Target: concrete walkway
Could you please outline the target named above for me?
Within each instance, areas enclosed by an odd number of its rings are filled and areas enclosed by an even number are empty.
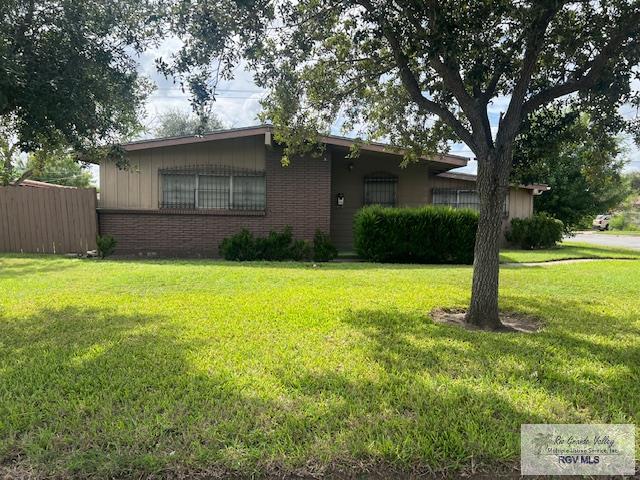
[[[640,250],[640,231],[638,235],[624,235],[606,234],[588,231],[582,231],[584,232],[579,232],[573,237],[566,237],[565,240],[586,243],[603,246],[627,248]]]

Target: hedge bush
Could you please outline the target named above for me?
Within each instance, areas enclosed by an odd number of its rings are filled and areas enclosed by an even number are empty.
[[[117,244],[117,240],[113,236],[109,235],[96,235],[96,242],[98,255],[103,259],[113,254],[115,250]]]
[[[364,259],[377,262],[414,263],[442,263],[471,264],[473,260],[473,253],[479,214],[473,210],[434,206],[428,206],[417,208],[389,208],[377,206],[370,206],[362,209],[356,214],[354,222],[355,246],[357,254]]]
[[[285,227],[284,232],[278,232],[272,231],[265,237],[259,237],[255,239],[255,256],[254,260],[271,260],[275,261],[292,260],[301,260],[309,258],[310,253],[310,249],[307,243],[303,241],[294,241],[291,227]]]
[[[320,230],[317,230],[314,237],[313,244],[313,260],[317,262],[324,262],[329,261],[337,257],[338,252],[335,246],[331,242],[329,236]]]
[[[538,213],[529,218],[521,219],[512,219],[510,230],[506,233],[506,237],[509,242],[518,246],[524,249],[547,248],[554,246],[561,241],[564,231],[564,226],[563,222],[545,213]]]
[[[331,244],[327,235],[318,230],[315,235],[313,245],[304,240],[294,240],[291,227],[285,227],[283,232],[272,231],[265,237],[256,237],[246,229],[231,237],[223,239],[219,247],[219,253],[224,259],[239,261],[264,260],[276,261],[291,260],[297,261],[314,259],[316,261],[327,261],[333,259],[337,254],[335,247]]]
[[[228,260],[243,261],[247,261],[255,259],[256,253],[255,239],[252,233],[245,229],[243,229],[237,234],[231,237],[223,239],[219,247],[220,256]]]

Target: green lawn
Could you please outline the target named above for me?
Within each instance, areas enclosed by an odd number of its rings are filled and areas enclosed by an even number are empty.
[[[614,247],[609,247],[577,242],[566,241],[554,248],[538,250],[528,250],[506,249],[502,250],[500,257],[502,263],[548,262],[558,260],[598,258],[605,259],[640,259],[640,251],[636,250]]]
[[[462,307],[469,301],[471,267],[374,265],[363,263],[328,264],[315,268],[308,264],[237,264],[208,261],[92,261],[45,257],[1,256],[0,261],[0,471],[86,477],[206,474],[307,474],[378,469],[388,472],[470,471],[472,465],[488,469],[517,464],[521,423],[640,423],[640,261],[610,261],[527,268],[504,268],[501,274],[501,308],[538,315],[547,325],[541,333],[527,335],[472,332],[431,323],[427,312],[436,307]]]
[[[640,236],[640,230],[609,230],[607,231],[602,231],[596,232],[596,234],[615,235]]]

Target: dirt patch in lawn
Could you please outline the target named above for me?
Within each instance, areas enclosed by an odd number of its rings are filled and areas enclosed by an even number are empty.
[[[503,325],[497,332],[528,333],[535,333],[541,330],[543,323],[540,319],[531,315],[523,314],[515,312],[500,312],[500,319]],[[478,327],[465,322],[466,311],[461,309],[435,309],[430,312],[431,317],[435,323],[460,327],[469,330],[483,330]]]

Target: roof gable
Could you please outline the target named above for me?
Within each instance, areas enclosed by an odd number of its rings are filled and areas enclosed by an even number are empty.
[[[222,130],[213,132],[199,136],[184,136],[142,140],[123,144],[123,148],[127,151],[134,151],[199,143],[261,135],[265,135],[265,144],[271,145],[271,136],[274,128],[268,124],[256,126]],[[375,142],[358,142],[359,150],[382,153],[397,156],[403,156],[403,150],[395,148],[391,145]],[[356,139],[332,135],[324,135],[319,137],[319,141],[325,144],[340,147],[350,147],[357,143]],[[457,167],[467,166],[468,158],[460,156],[445,154],[431,160]]]

